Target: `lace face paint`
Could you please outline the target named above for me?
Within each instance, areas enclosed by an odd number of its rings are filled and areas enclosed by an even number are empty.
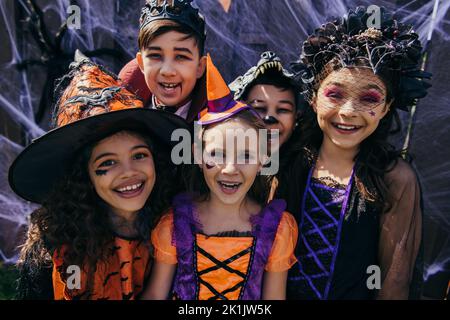
[[[379,103],[383,102],[383,100],[380,94],[374,90],[372,90],[362,96],[361,100],[368,103],[375,103],[379,104]]]
[[[329,98],[336,99],[344,98],[343,97],[343,95],[338,87],[334,85],[331,86],[324,89],[324,95]]]
[[[327,87],[323,91],[323,96],[327,98],[322,105],[331,109],[338,108],[346,104],[350,99],[352,102],[352,106],[355,111],[371,111],[385,102],[379,89],[368,88],[370,90],[355,88],[345,85],[338,80]],[[374,116],[375,112],[370,112],[370,115]],[[370,86],[380,87],[377,85],[371,84]]]

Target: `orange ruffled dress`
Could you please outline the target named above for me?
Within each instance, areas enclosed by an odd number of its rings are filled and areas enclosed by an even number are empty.
[[[69,269],[64,263],[63,258],[65,247],[60,250],[56,250],[53,256],[53,272],[52,276],[53,280],[54,296],[55,300],[77,300],[81,299],[98,300],[133,300],[140,294],[143,289],[144,283],[149,274],[150,266],[150,249],[149,244],[139,240],[130,240],[119,237],[115,237],[114,242],[107,250],[109,251],[107,260],[102,262],[98,262],[95,273],[87,272],[80,267],[80,284],[79,288],[71,288],[76,282],[73,277],[75,273]]]
[[[253,222],[253,231],[247,233],[227,232],[216,235],[207,235],[202,232],[199,225],[195,226],[196,220],[192,202],[189,210],[183,210],[189,202],[188,197],[177,200],[184,204],[163,216],[154,230],[151,237],[156,261],[170,264],[177,264],[177,275],[175,279],[173,297],[185,300],[197,299],[202,300],[213,300],[260,299],[263,271],[279,272],[288,270],[296,261],[294,250],[298,236],[297,225],[293,216],[284,210],[285,206],[283,200],[275,200],[263,210],[264,215],[260,214]]]

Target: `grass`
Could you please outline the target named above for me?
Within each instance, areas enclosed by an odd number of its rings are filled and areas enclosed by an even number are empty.
[[[6,265],[0,262],[0,300],[12,300],[15,294],[15,287],[16,283],[15,282],[18,276],[18,272],[14,265]]]

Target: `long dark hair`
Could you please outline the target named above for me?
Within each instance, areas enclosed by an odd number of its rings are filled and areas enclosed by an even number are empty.
[[[195,200],[201,202],[209,199],[210,192],[203,175],[198,165],[194,164],[184,168],[183,180],[188,192],[195,195]],[[250,198],[262,206],[264,206],[267,201],[269,194],[269,186],[270,176],[257,175],[253,184],[247,194]],[[256,130],[265,129],[265,125],[261,118],[260,118],[252,112],[248,110],[245,110],[238,113],[232,117],[225,120],[223,122],[239,119]],[[202,138],[207,130],[214,125],[207,125],[202,128],[201,136]],[[204,144],[203,137],[202,139],[202,143]]]
[[[105,246],[113,240],[115,235],[110,221],[109,208],[97,194],[94,189],[88,174],[87,165],[95,143],[91,143],[83,148],[73,160],[72,164],[66,175],[62,177],[39,209],[33,212],[30,217],[30,228],[27,241],[22,248],[19,265],[26,260],[37,264],[48,262],[48,254],[64,246],[68,248],[64,257],[64,263],[94,267],[96,263],[106,258]],[[155,165],[156,179],[154,187],[144,206],[136,217],[135,228],[140,239],[145,240],[149,239],[151,229],[161,213],[168,208],[173,194],[171,183],[171,176],[174,172],[170,162],[160,144],[141,132],[125,130],[128,134],[140,136],[147,144],[151,151]]]
[[[391,108],[380,121],[378,126],[374,132],[361,143],[359,151],[355,158],[356,163],[355,172],[355,184],[364,199],[370,202],[379,210],[385,210],[390,207],[392,200],[389,196],[388,187],[384,179],[385,174],[394,168],[402,151],[395,148],[388,140],[390,135],[401,131],[401,123],[396,108]],[[299,196],[303,194],[308,174],[310,169],[316,161],[323,139],[323,133],[318,124],[316,114],[311,106],[306,108],[299,121],[299,140],[291,142],[289,158],[292,166],[280,175],[280,186],[277,195],[285,198],[288,202],[288,210],[297,211],[300,203]],[[391,103],[393,98],[391,82],[383,74],[379,74],[387,89],[387,101]]]

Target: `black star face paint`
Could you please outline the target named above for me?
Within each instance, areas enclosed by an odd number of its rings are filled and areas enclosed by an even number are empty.
[[[102,176],[107,174],[108,170],[95,170],[95,174],[98,176]]]

